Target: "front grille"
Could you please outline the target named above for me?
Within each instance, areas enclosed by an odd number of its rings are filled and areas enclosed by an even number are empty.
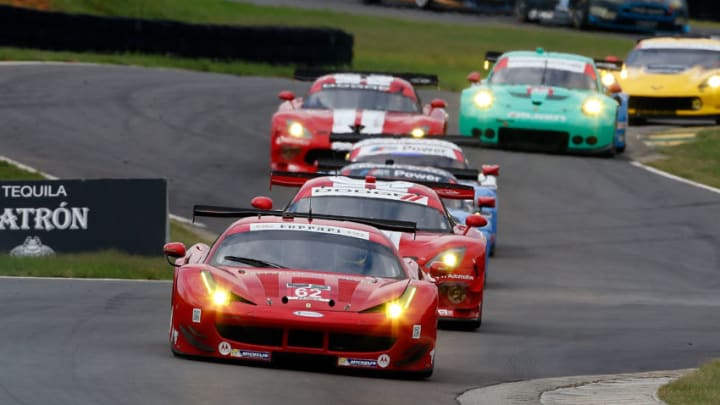
[[[283,338],[283,329],[279,328],[250,327],[246,326],[230,325],[216,324],[216,328],[221,337],[226,339],[249,344],[269,346],[282,346]]]
[[[333,162],[331,161],[345,160],[348,151],[336,151],[329,149],[312,149],[308,151],[305,157],[305,162],[313,166],[317,162],[321,164],[328,161]]]
[[[541,130],[507,128],[499,128],[499,146],[504,148],[523,149],[551,152],[561,152],[567,150],[569,136],[568,132]]]
[[[324,344],[323,340],[324,332],[316,331],[288,330],[288,346],[298,347],[313,348],[323,348]]]
[[[677,110],[693,110],[693,104],[694,98],[690,97],[645,97],[631,96],[629,99],[629,108],[639,110],[665,112],[669,112],[673,113]]]
[[[372,336],[351,334],[331,333],[329,335],[329,350],[336,351],[359,352],[376,352],[389,350],[395,342],[395,338],[388,336]]]

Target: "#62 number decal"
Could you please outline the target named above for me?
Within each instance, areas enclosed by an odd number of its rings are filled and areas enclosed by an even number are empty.
[[[288,299],[305,300],[328,300],[322,297],[322,291],[329,291],[331,287],[324,285],[319,285],[299,283],[290,283],[286,286],[293,291],[289,294]]]

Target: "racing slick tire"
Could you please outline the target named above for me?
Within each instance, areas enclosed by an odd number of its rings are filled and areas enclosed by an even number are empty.
[[[579,1],[571,11],[571,22],[573,27],[577,29],[584,30],[588,29],[588,17],[590,6],[590,0]]]

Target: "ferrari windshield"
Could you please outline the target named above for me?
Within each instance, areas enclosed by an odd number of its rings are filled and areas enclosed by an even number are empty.
[[[386,154],[376,154],[360,156],[356,157],[352,162],[362,162],[382,164],[386,164],[391,160],[393,164],[406,165],[423,166],[449,168],[467,168],[466,162],[445,156],[416,153],[388,153]]]
[[[418,103],[413,99],[401,93],[391,93],[385,90],[363,89],[333,88],[326,88],[311,94],[303,101],[303,108],[312,109],[340,109],[373,110],[401,112],[416,113],[420,112]]]
[[[597,90],[596,81],[590,76],[581,71],[575,71],[564,69],[551,68],[546,66],[520,66],[516,67],[507,67],[499,69],[492,74],[488,80],[489,84],[522,85],[556,87],[580,90]]]
[[[400,279],[407,278],[398,258],[390,248],[362,237],[363,232],[355,233],[351,230],[345,230],[352,236],[314,231],[303,231],[295,229],[271,229],[255,230],[234,234],[223,239],[211,259],[211,264],[226,266],[261,267],[272,268],[276,271],[284,271],[285,268],[295,270],[309,270],[365,276]],[[259,224],[274,228],[279,228],[282,224]],[[334,228],[332,232],[340,232],[338,227],[323,227]]]
[[[715,68],[720,68],[720,50],[715,51],[711,50],[697,49],[682,49],[674,48],[670,49],[664,48],[654,48],[650,49],[639,49],[630,53],[626,62],[626,66],[637,67],[659,68],[668,67],[675,67],[683,69],[698,66],[708,69]]]
[[[421,203],[409,202],[381,198],[355,197],[336,195],[308,198],[304,198],[291,204],[287,210],[291,212],[308,212],[311,204],[313,213],[332,215],[338,215],[374,219],[407,221],[416,223],[417,229],[434,232],[449,232],[452,228],[447,217],[439,210]]]

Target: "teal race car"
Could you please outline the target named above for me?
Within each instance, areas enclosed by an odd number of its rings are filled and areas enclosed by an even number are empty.
[[[459,127],[461,135],[476,138],[482,146],[555,152],[587,153],[612,155],[625,150],[625,105],[618,84],[607,81],[607,88],[603,83],[606,70],[612,69],[612,62],[600,62],[580,55],[550,52],[539,48],[535,51],[516,51],[504,53],[488,52],[485,63],[486,69],[490,69],[490,62],[495,62],[487,78],[481,81],[481,74],[475,71],[468,76],[471,86],[462,91],[460,102]]]

